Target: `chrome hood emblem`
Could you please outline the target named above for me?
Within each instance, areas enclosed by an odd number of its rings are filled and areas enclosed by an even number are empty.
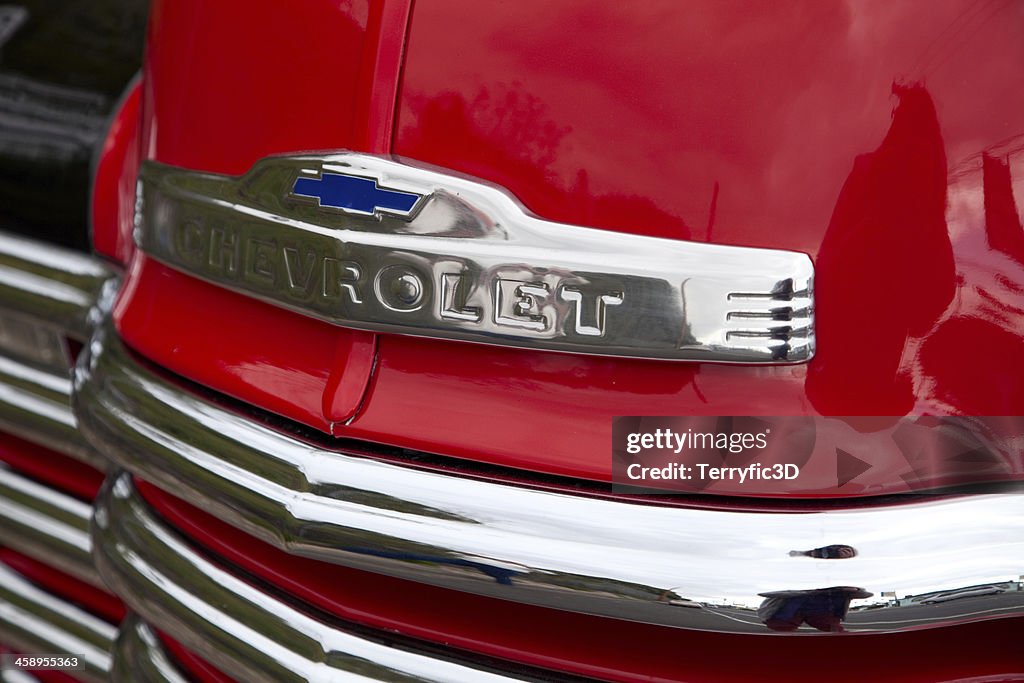
[[[528,214],[507,192],[477,180],[366,154],[339,153],[313,156],[275,157],[259,161],[246,175],[235,178],[144,162],[140,174],[136,242],[145,253],[176,269],[211,282],[332,323],[359,329],[555,351],[646,358],[746,363],[790,363],[806,361],[814,354],[812,270],[810,258],[801,253],[668,240],[554,223]]]

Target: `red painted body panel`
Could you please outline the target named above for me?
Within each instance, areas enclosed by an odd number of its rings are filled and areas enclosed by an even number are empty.
[[[270,1],[249,3],[241,10],[231,3],[154,1],[144,75],[142,156],[187,168],[238,174],[266,155],[337,146],[384,153],[390,135],[393,105],[409,3],[307,2],[294,12],[279,12],[279,5]],[[145,262],[134,263],[115,319],[130,344],[167,368],[219,390],[329,432],[331,423],[349,419],[359,405],[374,362],[375,338],[372,334],[316,324],[157,267],[151,273]],[[160,282],[159,293],[148,286]],[[135,294],[144,298],[135,306]]]
[[[98,155],[93,181],[91,208],[92,241],[95,251],[119,263],[128,263],[134,250],[132,235],[134,213],[136,177],[138,172],[141,137],[141,82],[136,81],[129,89],[115,112],[102,147]]]
[[[139,254],[134,260],[114,315],[126,341],[162,366],[231,395],[238,396],[290,418],[325,430],[327,425],[322,413],[322,402],[339,338],[348,334],[319,321],[295,316],[263,303],[187,278]]]
[[[543,218],[658,236],[805,251],[817,264],[818,356],[807,366],[744,367],[613,359],[523,351],[385,335],[378,337],[378,366],[361,412],[348,426],[373,363],[373,335],[331,328],[243,299],[149,262],[136,263],[118,309],[118,326],[132,347],[175,372],[308,425],[347,436],[504,465],[607,481],[609,477],[610,417],[617,414],[1024,414],[1024,242],[1019,229],[1024,190],[1024,86],[1023,10],[1017,2],[985,6],[954,0],[933,3],[843,4],[790,1],[761,6],[703,0],[618,6],[579,2],[476,6],[455,0],[417,2],[411,19],[391,152],[498,182]],[[243,18],[223,4],[156,3],[147,63],[143,129],[145,155],[163,162],[224,173],[241,173],[262,155],[315,148],[386,152],[407,5],[370,10],[360,5],[308,3],[285,16],[248,6]],[[248,49],[258,39],[274,50]]]
[[[544,218],[642,234],[797,250],[816,258],[819,355],[805,368],[752,369],[555,357],[470,347],[455,354],[413,339],[382,339],[381,367],[367,411],[354,427],[363,438],[386,432],[388,415],[410,414],[404,397],[441,394],[446,400],[423,404],[404,445],[598,477],[606,473],[612,414],[763,414],[902,415],[910,413],[1021,414],[1024,410],[1024,297],[1019,214],[1024,203],[1024,76],[1023,8],[1017,2],[982,8],[967,2],[874,4],[673,2],[626,5],[518,3],[497,9],[441,0],[417,4],[411,30],[394,152],[499,182]],[[985,240],[992,220],[980,206],[980,195],[1003,206],[1003,222],[1016,224],[1016,255]],[[1009,161],[1000,192],[986,185],[979,163],[984,149]],[[985,306],[963,299],[979,289],[990,295]],[[456,23],[474,27],[452,41],[449,28]]]
[[[350,147],[363,139],[363,126],[356,120],[356,104],[364,93],[358,88],[366,49],[370,4],[367,0],[340,3],[332,0],[313,0],[285,13],[274,0],[261,0],[242,4],[196,0],[159,0],[153,3],[144,74],[144,156],[182,167],[221,173],[242,174],[258,159],[271,154],[322,148],[326,145]]]

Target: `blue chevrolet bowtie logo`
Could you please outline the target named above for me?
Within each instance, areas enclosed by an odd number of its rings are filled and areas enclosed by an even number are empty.
[[[421,197],[417,194],[380,188],[375,180],[356,176],[324,172],[320,178],[298,177],[291,191],[294,195],[319,199],[320,206],[340,209],[347,212],[365,215],[373,215],[379,211],[403,215],[408,215]]]

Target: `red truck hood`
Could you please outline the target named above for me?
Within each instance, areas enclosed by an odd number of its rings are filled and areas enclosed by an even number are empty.
[[[442,1],[337,10],[324,3],[238,17],[206,2],[155,5],[145,76],[143,157],[190,169],[239,175],[267,154],[348,148],[425,162],[501,185],[543,219],[668,238],[802,251],[815,259],[818,354],[808,365],[752,367],[601,358],[508,349],[343,330],[228,293],[137,256],[116,314],[121,334],[136,350],[188,378],[326,433],[511,467],[603,481],[610,477],[611,418],[616,415],[1012,415],[1024,412],[1021,376],[1024,246],[1020,223],[1024,170],[1021,8],[1014,3],[979,9],[965,2],[911,3],[872,5],[783,1],[762,6],[704,1],[620,5],[521,3],[497,7]],[[853,495],[900,489],[898,449],[874,443],[856,456],[877,467],[840,492]],[[822,474],[805,480],[807,494],[835,489],[835,443],[815,451]],[[1000,476],[1019,476],[1020,463],[1011,460]]]

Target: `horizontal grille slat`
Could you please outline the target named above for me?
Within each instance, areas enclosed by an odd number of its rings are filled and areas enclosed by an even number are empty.
[[[277,683],[336,680],[345,673],[379,681],[439,681],[475,683],[524,680],[495,673],[374,640],[327,623],[266,592],[192,549],[184,540],[151,513],[135,491],[129,476],[108,479],[97,503],[96,558],[105,581],[141,616],[221,669],[254,683]]]
[[[109,462],[93,451],[78,433],[76,421],[70,407],[70,378],[72,355],[67,339],[85,342],[113,296],[117,281],[115,272],[97,259],[0,231],[0,427],[14,434],[75,457],[102,470]]]
[[[98,330],[76,382],[74,401],[81,427],[97,448],[142,478],[220,516],[225,521],[289,553],[355,568],[528,604],[670,626],[743,633],[770,632],[757,612],[766,592],[818,592],[846,585],[877,599],[870,609],[851,610],[842,625],[849,631],[894,631],[1024,614],[1024,596],[1019,577],[1024,561],[1024,496],[1010,493],[924,499],[864,509],[787,513],[723,511],[652,505],[523,487],[390,463],[317,445],[259,423],[181,385],[134,358],[109,325]],[[996,597],[957,600],[938,610],[910,601],[885,601],[882,592],[904,597],[989,585]],[[793,548],[821,546],[821,539],[855,546],[861,555],[850,563],[791,556]],[[914,529],[916,551],[907,551],[907,528]],[[994,533],[1005,540],[996,548],[988,541]],[[830,632],[806,628],[805,634]]]

